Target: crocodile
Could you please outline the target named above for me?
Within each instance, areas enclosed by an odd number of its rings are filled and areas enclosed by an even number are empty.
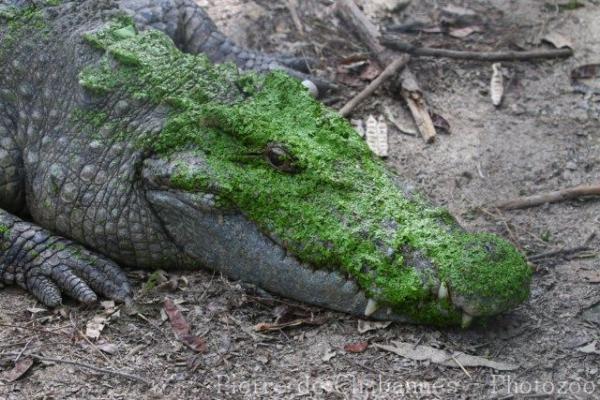
[[[88,305],[103,297],[128,302],[133,292],[122,268],[167,269],[209,268],[226,276],[295,300],[363,317],[447,326],[465,326],[512,309],[528,298],[532,270],[516,247],[494,233],[465,231],[445,209],[435,206],[376,158],[346,119],[319,102],[301,82],[306,72],[296,58],[242,49],[220,33],[206,13],[191,0],[0,0],[0,283],[21,286],[48,307],[60,306],[64,295]]]

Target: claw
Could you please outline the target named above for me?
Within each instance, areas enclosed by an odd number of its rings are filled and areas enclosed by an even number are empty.
[[[375,313],[378,309],[379,306],[378,305],[376,301],[372,299],[369,299],[366,307],[364,312],[365,316],[370,316]]]

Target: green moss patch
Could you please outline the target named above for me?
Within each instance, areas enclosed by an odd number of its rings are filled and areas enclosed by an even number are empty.
[[[103,62],[83,70],[79,79],[83,86],[100,95],[117,92],[134,100],[171,106],[171,115],[159,135],[141,133],[129,138],[145,149],[167,156],[182,151],[197,151],[208,163],[210,171],[192,171],[182,163],[171,183],[180,190],[212,192],[240,210],[266,233],[276,238],[301,260],[321,268],[337,269],[356,280],[369,296],[419,321],[444,325],[460,323],[460,315],[450,303],[437,300],[433,294],[435,275],[429,278],[418,273],[405,255],[405,250],[421,254],[433,264],[438,279],[446,283],[453,297],[466,299],[480,315],[491,315],[513,307],[527,298],[531,273],[521,254],[505,240],[490,234],[471,234],[459,229],[447,212],[430,206],[424,201],[408,197],[394,184],[394,178],[372,154],[347,121],[312,98],[299,82],[278,71],[264,76],[240,72],[232,65],[212,65],[205,57],[180,53],[168,37],[157,31],[138,33],[131,25],[121,21],[102,32],[86,36],[87,42],[107,53]],[[295,173],[284,173],[272,166],[263,153],[274,143],[282,146],[295,160]]]

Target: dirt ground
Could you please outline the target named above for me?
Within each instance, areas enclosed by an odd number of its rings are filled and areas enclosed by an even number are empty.
[[[600,92],[579,93],[570,85],[570,71],[577,66],[600,61],[600,1],[581,1],[584,7],[571,10],[556,6],[567,1],[469,1],[452,3],[473,10],[481,31],[459,39],[443,33],[406,33],[403,39],[434,47],[481,50],[531,48],[548,32],[558,32],[571,40],[576,55],[568,60],[503,63],[507,81],[504,103],[497,109],[490,103],[488,87],[492,69],[489,63],[413,57],[410,67],[416,73],[432,109],[449,121],[452,134],[439,136],[435,144],[426,145],[417,137],[390,130],[388,165],[438,203],[448,206],[468,229],[492,231],[507,237],[529,255],[586,245],[591,252],[537,259],[530,300],[514,311],[469,331],[397,324],[359,334],[356,318],[294,303],[206,272],[172,274],[162,288],[144,291],[145,273],[132,271],[130,275],[138,290],[136,311],[121,309],[109,319],[97,342],[83,337],[91,318],[107,314],[101,307],[88,309],[69,302],[61,310],[47,311],[21,290],[5,288],[0,295],[0,373],[13,367],[9,353],[30,352],[133,374],[150,382],[152,387],[124,377],[58,362],[36,362],[29,372],[14,383],[0,382],[0,399],[198,399],[287,398],[360,399],[505,399],[516,398],[600,399],[600,271],[598,253],[600,246],[600,202],[596,199],[568,201],[525,210],[500,212],[491,205],[512,197],[600,181]],[[305,34],[296,29],[284,0],[228,1],[198,0],[206,5],[220,26],[239,41],[254,48],[300,54],[321,60],[316,72],[330,77],[346,58],[364,50],[331,13],[329,0],[301,0],[300,16]],[[404,358],[375,347],[394,341],[407,342],[519,365],[517,370],[502,372],[480,367],[455,368]],[[206,350],[197,354],[177,341],[162,309],[165,295],[175,299],[196,334],[206,341]],[[384,27],[408,20],[435,21],[446,1],[414,1],[404,12],[376,14],[376,22]],[[379,91],[352,115],[352,119],[381,114],[386,106],[401,114],[401,101],[390,89]],[[258,323],[271,322],[281,313],[307,319],[313,323],[260,334],[253,329]],[[327,102],[339,109],[359,88],[345,87]],[[368,341],[369,347],[362,353],[346,352],[344,345]]]

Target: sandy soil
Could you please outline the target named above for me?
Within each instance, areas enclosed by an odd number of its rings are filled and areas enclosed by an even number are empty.
[[[593,250],[576,256],[543,258],[537,264],[530,300],[517,309],[481,327],[463,331],[397,324],[360,334],[356,318],[287,301],[207,272],[173,274],[162,289],[142,290],[147,274],[133,270],[130,275],[139,290],[136,311],[122,309],[107,322],[99,341],[85,340],[83,333],[92,317],[105,314],[101,308],[86,309],[71,303],[59,310],[47,311],[21,290],[5,288],[0,297],[0,372],[14,366],[6,353],[32,352],[134,374],[150,382],[152,387],[115,375],[57,362],[36,362],[29,372],[14,383],[0,382],[0,399],[273,398],[373,399],[377,398],[496,399],[523,398],[600,399],[600,341],[595,354],[583,352],[600,339],[600,282],[597,251],[600,247],[600,204],[597,199],[570,201],[526,210],[501,212],[491,207],[494,203],[520,195],[600,181],[600,95],[574,92],[569,79],[573,67],[600,60],[600,1],[583,1],[584,8],[560,11],[553,1],[470,1],[455,2],[475,11],[482,31],[461,39],[442,34],[406,34],[405,39],[432,46],[486,50],[534,46],[546,32],[559,32],[571,39],[576,55],[568,60],[536,62],[503,63],[508,81],[503,105],[496,110],[489,101],[490,64],[442,59],[413,59],[411,67],[417,75],[433,110],[446,118],[451,126],[451,135],[440,135],[435,145],[425,145],[421,139],[391,130],[389,165],[439,204],[447,205],[468,229],[494,231],[513,241],[529,255],[587,244]],[[200,0],[223,28],[243,44],[268,51],[282,51],[316,57],[322,62],[316,73],[331,77],[343,58],[364,49],[329,11],[329,0],[305,0],[299,13],[306,33],[299,35],[284,1]],[[374,344],[388,344],[392,341],[408,342],[519,365],[510,373],[475,367],[464,370],[406,358],[378,349]],[[196,334],[206,339],[207,350],[197,354],[177,341],[161,309],[165,295],[176,299]],[[414,1],[405,12],[394,17],[385,14],[376,21],[383,26],[409,18],[432,21],[446,1]],[[353,114],[354,119],[382,113],[384,106],[397,110],[402,104],[391,90],[382,90]],[[313,323],[269,333],[255,333],[254,326],[282,315],[312,319]],[[328,100],[339,109],[358,89],[344,87],[337,99]],[[345,344],[368,341],[369,347],[363,353],[348,353]]]

